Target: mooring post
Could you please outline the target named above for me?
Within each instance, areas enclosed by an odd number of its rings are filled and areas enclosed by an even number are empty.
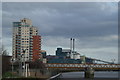
[[[94,69],[92,67],[89,67],[85,68],[85,75],[84,73],[85,78],[94,78]]]

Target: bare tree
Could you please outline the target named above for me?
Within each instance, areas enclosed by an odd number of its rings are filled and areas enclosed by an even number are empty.
[[[9,56],[9,54],[6,49],[5,49],[3,45],[2,46],[0,49],[0,55]]]
[[[38,59],[39,60],[31,61],[30,63],[30,67],[31,69],[35,69],[35,76],[36,76],[38,69],[43,75],[45,68],[45,66],[42,61]]]

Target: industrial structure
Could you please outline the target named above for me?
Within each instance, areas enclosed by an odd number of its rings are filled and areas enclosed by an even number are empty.
[[[72,53],[72,55],[70,54],[70,49],[62,49],[62,48],[57,48],[57,50],[56,50],[56,55],[49,55],[47,56],[47,63],[79,63],[80,65],[81,63],[91,63],[91,64],[94,63],[94,60],[90,58],[84,56],[80,56],[80,54],[76,52],[74,52],[74,54]],[[72,57],[71,57],[72,56]]]
[[[47,63],[80,63],[78,64],[85,63],[94,63],[94,60],[90,58],[83,56],[79,55],[81,54],[76,51],[75,50],[75,39],[72,39],[71,37],[70,42],[70,49],[67,49],[57,48],[56,53],[56,55],[52,56],[48,55],[50,56],[47,56]]]
[[[40,52],[41,48],[41,37],[42,36],[38,35],[38,31],[37,28],[32,25],[32,21],[29,19],[25,18],[21,20],[19,21],[21,22],[13,22],[13,45],[12,52],[13,50],[12,54],[13,52],[13,58],[17,58],[15,59],[21,58],[21,55],[25,56],[24,57],[24,58],[22,56],[22,61],[23,59],[26,61],[33,61],[37,59],[40,59],[42,56]]]

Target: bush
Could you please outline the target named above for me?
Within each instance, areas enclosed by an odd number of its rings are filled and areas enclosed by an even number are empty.
[[[13,76],[11,72],[6,72],[3,76],[3,78],[12,77]]]
[[[16,74],[12,74],[12,72],[5,72],[7,73],[3,74],[3,78],[7,78],[18,77]]]

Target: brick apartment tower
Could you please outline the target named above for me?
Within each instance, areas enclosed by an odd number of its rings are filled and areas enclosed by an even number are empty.
[[[12,49],[13,53],[13,57],[18,59],[22,58],[21,59],[26,61],[29,60],[34,61],[32,60],[40,59],[42,55],[41,54],[40,52],[41,48],[41,36],[38,35],[38,31],[36,27],[32,26],[32,21],[29,19],[25,18],[21,20],[19,21],[21,22],[13,22],[13,45]],[[25,50],[25,52],[22,51]]]
[[[32,54],[33,52],[33,61],[35,61],[37,59],[41,58],[42,56],[43,55],[39,54],[41,49],[40,50],[41,44],[40,45],[41,40],[41,36],[37,35],[34,35],[33,38],[33,47],[32,45],[33,49],[32,52],[33,50]]]

